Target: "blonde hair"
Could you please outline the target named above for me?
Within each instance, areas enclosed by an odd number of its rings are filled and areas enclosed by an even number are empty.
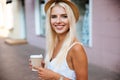
[[[68,17],[70,28],[69,32],[67,34],[60,50],[56,57],[58,57],[55,59],[57,59],[56,63],[56,67],[58,65],[59,66],[61,66],[57,64],[61,64],[64,59],[66,59],[67,51],[70,46],[73,42],[73,40],[76,34],[75,27],[76,22],[74,14],[72,10],[69,6],[70,5],[68,5],[63,2],[59,2],[58,4],[57,2],[57,5],[59,5],[63,7],[66,11]],[[56,45],[57,41],[57,37],[56,33],[52,30],[50,22],[50,17],[52,6],[53,8],[56,4],[54,2],[49,8],[46,15],[47,15],[46,22],[46,48],[47,46],[46,50],[46,54],[45,63],[47,64],[50,60],[52,57],[53,51]]]

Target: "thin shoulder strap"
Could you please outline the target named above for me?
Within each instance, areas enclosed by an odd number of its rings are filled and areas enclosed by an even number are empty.
[[[82,44],[79,42],[75,42],[68,48],[67,53],[74,45],[78,44]]]

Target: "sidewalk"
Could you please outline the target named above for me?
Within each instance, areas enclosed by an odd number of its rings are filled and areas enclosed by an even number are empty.
[[[40,54],[42,50],[36,47],[32,46],[28,44],[20,45],[9,45],[4,43],[4,39],[1,39],[0,37],[0,80],[39,80],[37,75],[36,72],[32,72],[30,68],[29,67],[29,56],[32,54]]]
[[[28,44],[16,45],[9,45],[4,43],[4,39],[2,38],[0,38],[0,80],[39,80],[36,72],[32,72],[29,67],[29,56],[32,54],[39,54],[44,52],[43,50],[34,46]],[[90,64],[89,65],[89,80],[120,80],[120,74],[117,74],[106,70],[95,66]]]
[[[109,70],[101,68],[101,67],[90,64],[89,65],[89,79],[87,80],[120,80],[120,72],[119,74],[114,72],[109,71]]]

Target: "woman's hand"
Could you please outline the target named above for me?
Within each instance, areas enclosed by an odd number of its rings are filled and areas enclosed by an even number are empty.
[[[41,63],[41,67],[43,67],[44,69],[45,63],[43,59],[40,63]],[[29,66],[31,70],[32,68],[33,67],[31,63],[31,59],[29,59]]]
[[[45,63],[43,59],[41,62],[41,66],[44,68],[45,67]]]
[[[61,77],[60,76],[58,73],[56,73],[53,71],[52,70],[40,67],[35,67],[33,68],[37,69],[39,78],[41,79],[50,80],[54,79],[57,80]]]
[[[29,66],[31,70],[32,68],[32,66],[30,58],[29,60]]]

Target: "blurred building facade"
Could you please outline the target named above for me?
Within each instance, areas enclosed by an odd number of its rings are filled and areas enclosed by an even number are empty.
[[[22,43],[26,43],[25,38],[26,40],[26,36],[25,23],[25,18],[24,13],[25,15],[24,8],[23,0],[2,0],[1,2],[2,10],[1,8],[2,15],[1,20],[2,22],[0,30],[2,31],[0,31],[1,35],[0,36],[6,37],[10,38],[5,41],[8,43],[13,43],[11,44]]]
[[[89,0],[91,13],[91,26],[92,24],[91,30],[92,28],[91,33],[93,35],[89,36],[92,38],[91,46],[85,46],[85,49],[87,53],[89,63],[92,64],[108,69],[108,70],[120,73],[120,57],[119,59],[120,53],[120,12],[120,0]],[[45,32],[41,30],[41,28],[44,29],[45,27],[44,18],[45,20],[45,13],[43,12],[40,13],[40,11],[43,11],[44,3],[47,1],[39,0],[12,0],[13,2],[11,3],[13,7],[12,11],[14,15],[13,16],[13,26],[10,27],[8,31],[9,31],[9,33],[7,37],[13,40],[13,39],[22,40],[26,40],[29,44],[45,49],[45,36],[43,35]]]

